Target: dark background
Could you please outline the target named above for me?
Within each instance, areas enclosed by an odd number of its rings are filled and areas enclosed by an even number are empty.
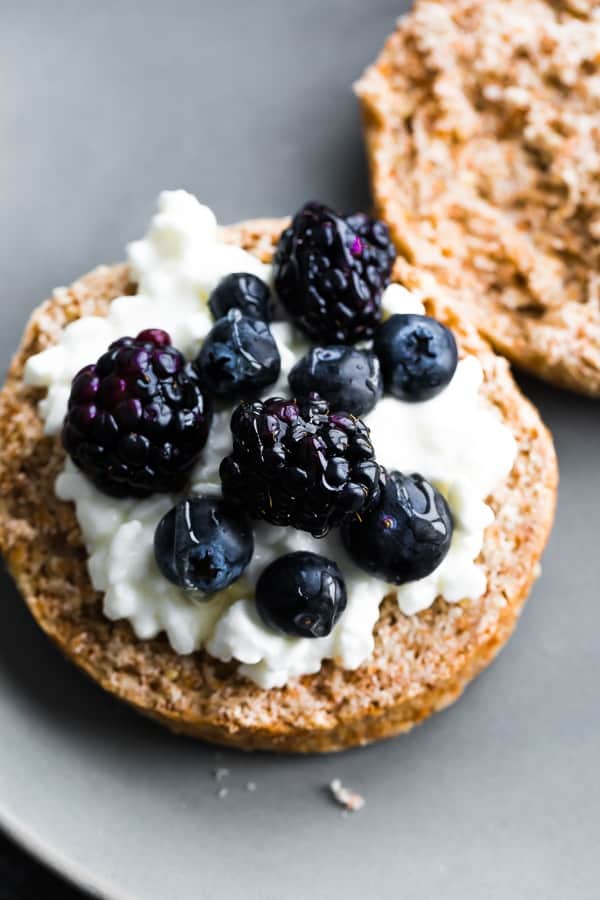
[[[5,836],[0,833],[0,900],[42,900],[42,898],[57,898],[57,900],[76,900],[83,897],[82,893],[71,887],[35,862]]]

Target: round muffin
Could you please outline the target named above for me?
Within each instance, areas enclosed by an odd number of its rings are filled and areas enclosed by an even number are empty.
[[[401,19],[377,60],[355,86],[361,105],[376,209],[390,226],[396,245],[408,261],[433,273],[442,284],[456,290],[455,301],[463,314],[471,317],[497,350],[521,367],[557,385],[596,397],[600,396],[600,193],[598,174],[600,167],[600,16],[597,2],[586,0],[417,0],[411,13]]]
[[[416,270],[399,261],[393,279],[425,293],[427,310],[454,330],[461,353],[476,353],[484,369],[483,394],[514,434],[519,450],[510,476],[489,499],[496,521],[488,528],[480,561],[487,573],[487,592],[478,600],[449,605],[439,598],[430,609],[409,618],[401,613],[393,595],[383,599],[376,629],[375,653],[369,662],[353,672],[326,660],[318,673],[291,680],[284,688],[265,690],[238,674],[235,663],[224,664],[202,651],[185,657],[175,654],[164,637],[148,641],[138,641],[127,622],[111,622],[102,614],[102,597],[91,586],[86,566],[86,554],[72,506],[56,499],[53,484],[65,461],[59,439],[46,437],[36,407],[43,393],[22,383],[26,358],[52,344],[65,324],[83,315],[105,314],[112,298],[136,291],[127,266],[100,267],[66,289],[60,289],[33,314],[0,397],[0,548],[34,618],[63,652],[105,689],[175,731],[206,740],[247,749],[311,752],[341,750],[406,731],[425,717],[455,700],[470,680],[491,661],[510,636],[534,578],[553,520],[558,472],[552,441],[535,410],[514,385],[506,360],[497,357],[477,333]],[[258,220],[221,230],[221,237],[252,252],[268,263],[286,221]]]

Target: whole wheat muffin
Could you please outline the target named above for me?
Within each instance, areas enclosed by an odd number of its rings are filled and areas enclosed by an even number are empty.
[[[401,614],[393,596],[382,602],[373,659],[354,672],[326,660],[319,673],[291,681],[282,689],[263,690],[237,673],[235,664],[224,664],[202,652],[179,657],[164,638],[139,642],[126,622],[111,623],[102,615],[101,596],[92,589],[86,569],[86,556],[72,506],[57,500],[53,483],[65,460],[59,439],[45,437],[37,409],[41,391],[23,385],[23,371],[26,358],[53,343],[63,325],[83,315],[105,313],[111,298],[134,291],[126,265],[99,268],[66,289],[59,290],[33,314],[0,397],[0,548],[34,618],[65,654],[107,690],[173,730],[215,742],[242,747],[306,752],[338,750],[400,733],[456,699],[467,684],[492,659],[510,636],[532,583],[552,523],[558,474],[552,441],[535,410],[514,385],[506,361],[497,357],[483,339],[449,307],[442,293],[424,284],[417,271],[400,261],[393,276],[408,287],[425,289],[427,310],[454,329],[462,352],[477,353],[485,372],[483,393],[513,432],[519,449],[510,478],[489,498],[497,517],[487,531],[481,559],[488,576],[487,592],[478,601],[449,605],[439,598],[433,607],[411,618]],[[222,230],[222,236],[268,261],[285,222],[272,220],[252,222]]]
[[[556,384],[593,396],[600,395],[600,5],[594,0],[417,0],[412,13],[401,19],[378,59],[355,85],[362,107],[376,209],[391,227],[396,244],[409,261],[434,273],[443,284],[459,290],[456,300],[498,350],[520,366]]]

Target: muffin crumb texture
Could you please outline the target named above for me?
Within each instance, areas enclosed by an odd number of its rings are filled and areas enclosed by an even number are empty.
[[[59,440],[45,436],[37,408],[43,392],[23,384],[23,369],[27,358],[55,342],[62,327],[82,315],[105,314],[112,298],[135,290],[127,266],[101,267],[55,295],[33,314],[0,397],[0,548],[34,618],[64,653],[104,688],[174,730],[217,743],[255,749],[307,752],[337,750],[400,733],[456,699],[469,681],[491,661],[510,635],[533,580],[535,567],[546,541],[553,519],[557,473],[552,441],[535,410],[516,388],[505,360],[499,359],[446,299],[446,294],[402,260],[396,263],[393,279],[423,293],[428,311],[454,330],[461,354],[476,353],[484,369],[483,397],[514,433],[519,451],[511,474],[489,500],[497,516],[487,532],[480,561],[487,571],[488,591],[477,601],[449,605],[440,600],[420,615],[402,616],[393,595],[383,600],[375,632],[375,652],[369,663],[352,672],[326,660],[319,673],[290,681],[283,689],[263,690],[239,674],[232,663],[224,664],[202,652],[178,657],[164,637],[138,642],[127,622],[111,622],[102,615],[102,597],[92,589],[86,569],[86,556],[72,506],[56,499],[54,482],[65,461]],[[249,249],[268,263],[285,221],[254,221],[222,230],[222,238]],[[224,775],[217,789],[226,788]]]
[[[593,0],[417,0],[413,11],[402,19],[376,62],[356,85],[363,109],[377,211],[389,222],[397,245],[408,260],[428,270],[456,293],[456,300],[499,350],[524,367],[562,386],[599,396],[600,388],[600,6]]]

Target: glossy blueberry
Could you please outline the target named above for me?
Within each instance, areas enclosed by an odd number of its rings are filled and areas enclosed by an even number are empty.
[[[418,474],[406,475],[399,472],[390,472],[384,480],[379,502],[365,513],[342,526],[343,543],[354,562],[362,568],[390,583],[401,584],[423,578],[436,569],[448,553],[453,531],[452,517],[445,499],[431,484]]]
[[[294,396],[307,396],[314,391],[329,402],[330,408],[337,411],[342,410],[361,417],[372,410],[383,394],[383,383],[379,361],[373,353],[342,345],[333,345],[324,347],[313,347],[290,371],[288,378]]]
[[[246,316],[268,322],[272,317],[272,303],[270,290],[267,284],[255,275],[248,273],[234,273],[224,277],[217,285],[211,294],[209,300],[209,306],[213,316],[217,320],[226,316],[230,309],[238,309]]]
[[[279,375],[281,363],[278,348],[267,324],[263,321],[245,316],[237,309],[231,309],[224,318],[219,319],[208,335],[200,351],[195,364],[203,385],[212,393],[221,397],[232,397],[239,394],[253,394],[276,381]]]
[[[456,342],[451,331],[435,319],[426,316],[413,314],[397,314],[392,316],[377,329],[374,341],[374,349],[380,361],[386,390],[401,400],[415,402],[429,400],[439,393],[449,384],[457,367],[458,357]]]
[[[209,594],[222,590],[238,579],[250,561],[253,553],[253,535],[249,520],[244,512],[219,498],[189,498],[181,501],[163,517],[156,530],[154,540],[154,551],[157,564],[163,575],[171,582],[187,590],[194,590]]]
[[[312,552],[300,551],[287,554],[277,559],[262,572],[256,587],[256,606],[259,614],[267,626],[277,631],[297,637],[318,638],[328,635],[346,607],[347,599],[346,589],[342,574],[335,562]]]

